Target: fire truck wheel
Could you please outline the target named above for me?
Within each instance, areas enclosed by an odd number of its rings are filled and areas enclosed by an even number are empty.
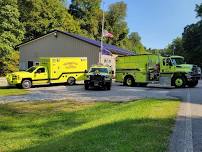
[[[174,86],[177,88],[184,88],[185,86],[186,81],[184,77],[174,77],[172,81],[173,81]]]
[[[188,83],[188,87],[194,87],[198,85],[198,80],[193,81],[189,82]]]
[[[23,89],[27,89],[31,88],[32,84],[33,83],[29,80],[27,79],[24,79],[21,84],[21,85]]]
[[[76,81],[74,77],[69,77],[67,81],[67,84],[71,86],[75,84]]]
[[[129,86],[134,86],[135,82],[134,78],[132,76],[128,76],[126,77],[125,77],[124,81],[124,85]]]

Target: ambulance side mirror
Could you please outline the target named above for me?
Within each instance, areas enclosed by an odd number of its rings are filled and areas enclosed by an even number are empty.
[[[85,70],[84,73],[88,73],[88,70]]]

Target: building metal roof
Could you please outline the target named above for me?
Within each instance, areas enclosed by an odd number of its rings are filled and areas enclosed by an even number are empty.
[[[103,49],[105,49],[111,51],[112,53],[126,55],[134,55],[134,53],[130,51],[117,47],[118,46],[103,43]],[[79,35],[72,34],[67,32],[62,32],[68,35],[72,35],[71,36],[86,42],[97,46],[100,47],[101,47],[101,42],[99,41],[94,40],[89,38],[83,37]]]
[[[21,47],[22,45],[26,45],[25,44],[45,36],[52,33],[57,32],[59,32],[72,37],[80,40],[90,44],[94,45],[98,47],[101,47],[101,42],[99,41],[94,40],[89,38],[74,34],[58,30],[53,30],[48,33],[40,37],[29,41],[18,45],[17,47]],[[111,53],[123,55],[134,55],[134,53],[130,51],[117,47],[118,46],[103,43],[103,52],[104,54],[109,55],[109,53],[106,53],[110,51]]]

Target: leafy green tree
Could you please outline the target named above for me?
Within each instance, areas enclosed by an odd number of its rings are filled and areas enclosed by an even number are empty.
[[[202,21],[199,21],[198,23],[186,26],[186,27],[183,33],[183,44],[185,55],[186,59],[187,57],[188,62],[191,62],[196,64],[200,64],[202,66],[202,34]]]
[[[18,10],[17,0],[0,0],[0,75],[5,74],[6,71],[9,70],[9,64],[7,59],[9,59],[11,54],[13,53],[14,47],[22,41],[24,34],[24,30],[23,26],[20,22],[19,20],[20,14]]]
[[[184,56],[187,62],[190,63],[200,65],[202,68],[202,2],[200,5],[196,5],[196,9],[195,10],[197,13],[197,17],[199,17],[200,18],[198,22],[190,25],[188,25],[184,28],[184,32],[182,33],[182,37],[178,37],[171,42],[171,44],[169,44],[167,48],[166,48],[160,53],[172,55],[173,54]]]
[[[8,73],[15,72],[19,70],[19,52],[17,51],[12,51],[12,52],[5,56],[4,59],[4,60],[1,65],[0,72],[2,76],[6,75]]]
[[[200,5],[196,5],[196,9],[195,10],[197,13],[197,17],[201,17],[202,19],[202,2]]]
[[[79,25],[79,23],[73,19],[73,17],[69,14],[67,9],[65,6],[64,1],[58,0],[18,0],[19,2],[19,6],[21,14],[21,16],[20,20],[24,25],[26,30],[25,39],[28,40],[38,37],[54,29],[58,29],[63,30],[68,32],[80,34],[81,32]]]
[[[122,43],[123,45],[122,47],[131,51],[137,54],[144,54],[148,53],[141,42],[141,38],[137,32],[133,32],[131,33],[124,39]]]
[[[131,44],[132,49],[131,47],[130,51],[131,50],[136,53],[139,54],[143,54],[147,53],[142,43],[141,42],[141,38],[137,32],[133,32],[128,36],[129,38],[129,40]]]
[[[108,31],[113,33],[114,37],[111,39],[107,39],[106,42],[108,42],[108,43],[122,47],[124,47],[124,44],[126,40],[128,33],[128,27],[125,19],[126,15],[127,5],[122,1],[110,5],[109,8],[109,9],[106,13],[105,29],[109,30]]]
[[[165,48],[165,53],[169,55],[179,55],[184,56],[185,55],[183,45],[183,41],[181,37],[178,37],[172,41],[171,44],[170,43],[166,49]]]
[[[102,12],[100,7],[101,3],[101,0],[72,0],[69,8],[69,12],[80,24],[80,28],[83,30],[84,34],[91,38],[98,39],[99,35],[101,35],[101,33],[99,33],[99,24],[100,26]]]
[[[200,17],[200,20],[196,23],[186,26],[182,35],[183,45],[184,50],[184,54],[188,62],[200,65],[202,68],[202,2],[200,5],[196,5],[197,18],[198,17]]]

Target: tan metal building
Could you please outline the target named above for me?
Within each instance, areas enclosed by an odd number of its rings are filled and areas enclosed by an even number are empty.
[[[73,34],[57,30],[53,30],[45,35],[17,46],[19,48],[20,54],[20,70],[24,70],[34,65],[40,64],[39,63],[39,57],[87,57],[88,59],[88,66],[90,66],[99,62],[100,50],[100,41],[96,41],[88,38]],[[122,49],[112,45],[104,44],[103,47],[101,60],[103,64],[111,66],[114,71],[115,69],[115,61],[117,56],[122,55],[120,56],[127,55],[132,55],[133,53],[129,51]]]

